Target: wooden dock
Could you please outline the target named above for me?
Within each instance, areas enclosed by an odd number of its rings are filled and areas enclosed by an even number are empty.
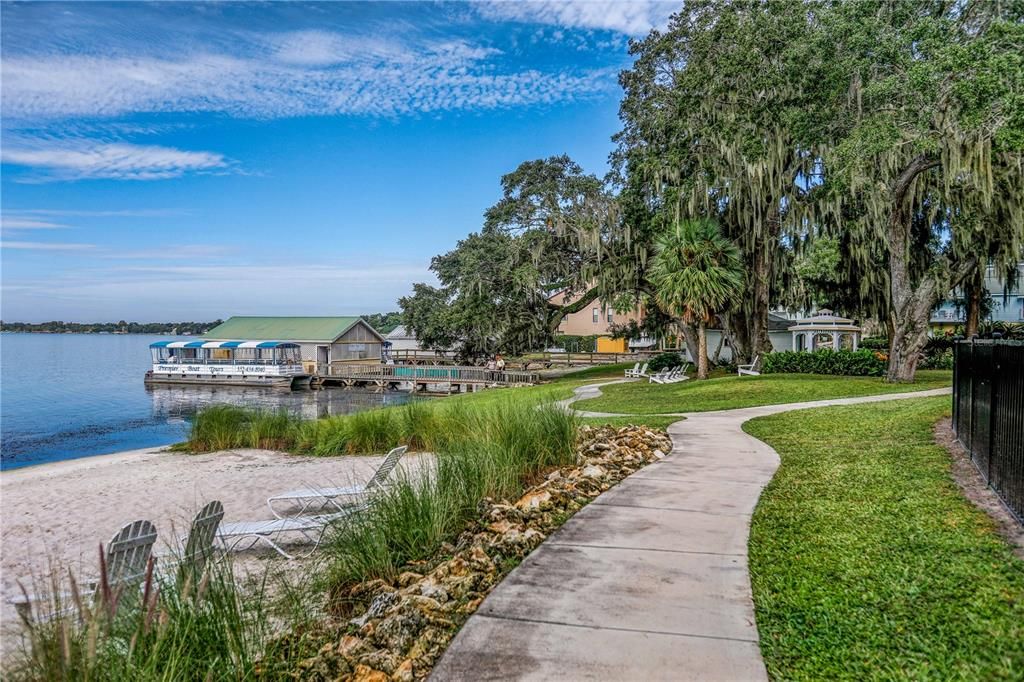
[[[565,366],[614,364],[620,363],[643,362],[663,351],[634,351],[626,353],[566,352],[542,352],[530,353],[518,358],[505,358],[509,364],[523,369]],[[449,366],[457,362],[456,354],[449,351],[419,350],[392,350],[390,356],[393,360],[403,366],[410,365]]]
[[[414,390],[426,391],[432,387],[447,386],[449,392],[467,392],[493,387],[527,386],[539,383],[540,377],[535,372],[490,370],[480,367],[445,365],[441,366],[405,364],[386,365],[382,364],[353,364],[332,367],[329,375],[318,376],[319,385],[332,385],[374,387],[380,389],[397,388],[404,384],[411,384]]]

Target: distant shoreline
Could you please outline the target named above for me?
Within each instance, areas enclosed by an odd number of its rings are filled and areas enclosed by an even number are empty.
[[[1,329],[0,334],[43,334],[50,335],[73,334],[102,335],[157,335],[198,336],[202,334],[184,333],[174,334],[173,330],[163,331],[144,331],[140,332],[120,331],[94,331],[80,330],[74,331],[70,330],[64,331],[40,330],[13,330]]]

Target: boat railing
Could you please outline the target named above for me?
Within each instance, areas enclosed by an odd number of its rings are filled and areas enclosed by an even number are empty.
[[[186,365],[263,365],[271,366],[284,365],[302,365],[300,360],[278,360],[263,358],[257,359],[253,358],[247,359],[243,358],[239,359],[218,359],[178,357],[175,361],[170,358],[157,359],[153,362],[156,364],[167,365],[171,364]]]

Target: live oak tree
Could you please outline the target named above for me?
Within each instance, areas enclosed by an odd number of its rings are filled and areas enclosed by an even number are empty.
[[[617,135],[619,160],[634,183],[640,183],[672,220],[690,216],[709,216],[719,221],[725,234],[739,245],[746,270],[746,288],[737,308],[724,317],[735,355],[742,360],[771,350],[767,315],[772,304],[781,298],[793,250],[785,248],[788,228],[804,229],[798,209],[810,188],[808,180],[816,171],[817,157],[810,143],[816,138],[819,117],[807,90],[818,87],[807,76],[807,65],[816,59],[806,45],[807,9],[796,2],[729,2],[694,0],[685,3],[664,32],[655,31],[631,47],[636,63],[620,77],[625,94],[620,111],[624,129]]]
[[[1024,124],[1021,3],[925,0],[865,0],[853,3],[691,0],[667,27],[633,46],[637,64],[625,74],[619,156],[627,161],[630,175],[678,216],[713,215],[740,247],[747,267],[747,284],[741,307],[726,317],[738,356],[769,347],[766,335],[767,310],[773,302],[807,306],[822,302],[806,294],[824,294],[863,314],[886,319],[891,343],[889,381],[911,381],[927,337],[929,311],[947,294],[991,262],[1004,271],[1021,258]],[[837,272],[813,292],[793,265],[814,257],[814,244],[820,237],[836,241],[842,255]]]
[[[615,290],[605,284],[613,269],[602,267],[605,261],[624,246],[617,200],[602,180],[586,173],[566,155],[526,162],[502,178],[503,197],[485,213],[482,230],[459,242],[455,249],[432,260],[431,268],[442,286],[415,284],[413,295],[399,300],[406,323],[424,346],[441,347],[458,346],[465,357],[481,357],[499,352],[516,353],[541,347],[553,340],[555,330],[566,315],[585,309],[596,299],[610,300]],[[566,302],[556,304],[549,299],[558,291],[566,292]]]
[[[912,381],[918,359],[927,341],[929,312],[949,291],[973,277],[992,259],[1002,268],[1021,258],[1024,227],[1024,34],[1020,3],[924,0],[892,2],[838,3],[819,15],[814,47],[824,57],[815,68],[819,82],[833,86],[830,99],[837,104],[826,136],[832,143],[824,154],[828,190],[816,208],[818,220],[839,220],[855,238],[853,259],[881,243],[885,248],[884,294],[888,297],[890,342],[889,381]],[[852,200],[860,210],[854,217],[843,210]]]

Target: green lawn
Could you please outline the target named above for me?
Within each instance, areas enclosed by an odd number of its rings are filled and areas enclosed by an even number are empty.
[[[1024,679],[1024,563],[1013,556],[987,517],[964,499],[950,477],[949,454],[933,443],[932,425],[950,410],[948,397],[897,402],[838,407],[788,413],[751,420],[744,428],[780,452],[782,465],[762,496],[753,519],[750,543],[750,565],[760,643],[770,675],[775,679],[958,679],[967,680]]]
[[[538,403],[553,400],[560,400],[571,397],[575,388],[589,384],[615,379],[623,378],[625,369],[632,368],[633,363],[625,364],[603,365],[583,369],[538,385],[513,388],[487,389],[473,393],[454,395],[443,399],[447,401],[469,401],[477,405],[495,403],[506,401],[511,397],[517,401],[521,400]]]
[[[647,414],[674,412],[699,412],[765,405],[931,389],[951,385],[952,372],[945,370],[922,370],[917,372],[917,381],[912,384],[891,384],[878,377],[844,377],[817,375],[778,374],[739,377],[732,375],[700,381],[694,379],[676,384],[663,385],[638,382],[603,387],[601,397],[575,403],[574,407],[581,410],[616,413]]]

